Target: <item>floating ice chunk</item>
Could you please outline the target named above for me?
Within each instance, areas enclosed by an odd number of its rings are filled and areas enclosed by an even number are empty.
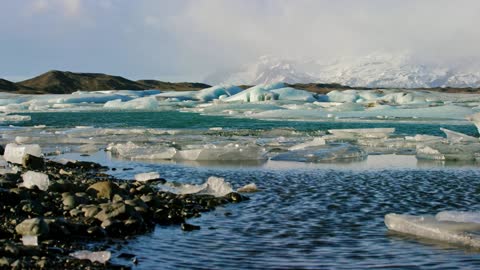
[[[111,144],[106,148],[113,153],[118,155],[122,157],[134,160],[168,160],[173,158],[177,152],[176,148],[171,147],[148,145],[144,145],[140,146],[132,142],[128,142],[124,144]]]
[[[106,263],[111,257],[111,252],[109,251],[100,251],[94,252],[86,250],[82,250],[80,251],[76,251],[72,253],[68,254],[72,257],[82,260],[88,260],[92,262]]]
[[[453,244],[457,244],[480,248],[480,237],[469,232],[476,232],[480,231],[480,223],[463,222],[441,221],[432,216],[419,216],[395,214],[387,214],[384,221],[388,229],[393,231],[446,242]]]
[[[444,132],[447,136],[448,141],[452,143],[472,142],[479,142],[479,139],[474,137],[470,136],[457,132],[449,130],[444,128],[440,128],[440,130]]]
[[[406,136],[405,139],[409,141],[420,142],[426,143],[427,142],[437,142],[444,141],[444,139],[443,137],[427,135],[418,134],[414,136]]]
[[[243,89],[237,86],[233,86],[229,85],[231,86],[215,86],[201,90],[195,93],[195,98],[204,102],[209,102],[215,99],[219,99],[222,95],[223,97],[222,99],[232,96],[239,93],[243,91]]]
[[[157,172],[148,172],[146,173],[140,173],[135,175],[135,180],[138,181],[143,182],[151,180],[158,179],[160,178],[160,174]]]
[[[318,138],[315,138],[311,141],[295,145],[289,148],[289,150],[297,150],[304,149],[308,147],[324,145],[326,144],[325,139],[320,137],[316,137]]]
[[[198,185],[184,184],[180,184],[166,183],[165,185],[161,185],[160,188],[176,194],[199,194],[212,195],[218,197],[222,197],[234,191],[230,183],[227,182],[222,178],[212,176],[203,184]]]
[[[23,235],[21,239],[22,240],[22,244],[26,246],[38,246],[38,236],[32,235]]]
[[[367,153],[362,149],[358,147],[347,144],[333,144],[329,145],[314,147],[309,147],[304,149],[296,150],[278,154],[278,155],[273,157],[272,160],[290,161],[307,162],[326,162],[336,160],[363,159],[367,157]]]
[[[480,158],[480,143],[460,144],[449,144],[441,142],[433,142],[435,143],[418,144],[416,150],[416,156],[420,159],[439,160],[462,161],[474,161]]]
[[[364,106],[361,105],[356,103],[352,103],[348,102],[349,103],[342,103],[334,107],[331,107],[327,109],[328,111],[333,112],[338,112],[355,111],[363,111],[365,110]]]
[[[265,159],[265,149],[259,146],[255,145],[248,145],[228,144],[223,146],[219,146],[210,144],[204,146],[201,148],[183,150],[179,150],[173,158],[177,160],[200,161],[228,161],[237,160],[241,161],[252,160],[261,160]]]
[[[9,162],[18,164],[22,164],[23,158],[24,156],[28,154],[39,157],[42,155],[40,146],[36,144],[19,145],[14,143],[10,143],[6,145],[4,155],[5,160]]]
[[[480,212],[473,212],[453,211],[443,211],[438,213],[435,217],[437,220],[442,221],[466,222],[480,223]]]
[[[104,104],[104,108],[120,109],[127,110],[155,110],[159,108],[159,104],[156,98],[152,97],[140,97],[142,98],[138,98],[124,102],[118,99],[116,100],[109,101]]]
[[[28,171],[22,175],[23,183],[21,184],[25,187],[30,189],[36,186],[41,190],[45,191],[49,189],[48,188],[50,184],[49,178],[47,174],[32,171]]]
[[[258,188],[256,184],[255,183],[252,183],[248,184],[244,186],[237,189],[237,192],[243,193],[247,193],[256,192],[258,191]]]
[[[284,88],[274,89],[269,92],[276,94],[278,96],[278,100],[303,101],[306,102],[314,102],[318,100],[313,96],[312,92],[308,92],[303,90],[299,90],[291,87],[286,87]]]
[[[334,129],[328,130],[328,132],[339,138],[351,139],[360,138],[386,138],[395,131],[395,128],[370,128],[366,129]]]
[[[262,84],[254,86],[228,98],[222,99],[223,101],[228,102],[258,102],[270,100],[278,100],[279,94],[273,92],[269,90],[273,90],[285,87],[283,83],[277,83],[273,84]]]

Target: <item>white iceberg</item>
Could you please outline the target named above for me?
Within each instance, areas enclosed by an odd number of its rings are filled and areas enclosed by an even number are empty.
[[[153,97],[140,97],[142,98],[138,98],[127,101],[123,101],[119,99],[106,102],[104,105],[104,108],[114,109],[131,110],[155,110],[159,108],[159,102]]]
[[[39,145],[35,144],[31,144],[19,145],[15,143],[10,143],[6,145],[4,155],[4,159],[9,162],[18,164],[22,164],[24,156],[28,155],[27,154],[39,157],[42,155],[41,149]]]

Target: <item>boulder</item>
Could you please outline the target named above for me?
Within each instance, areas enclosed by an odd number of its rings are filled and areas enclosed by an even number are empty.
[[[23,236],[27,235],[32,236],[43,236],[49,233],[49,227],[47,223],[41,218],[33,218],[31,219],[27,219],[23,221],[15,227],[16,233]]]

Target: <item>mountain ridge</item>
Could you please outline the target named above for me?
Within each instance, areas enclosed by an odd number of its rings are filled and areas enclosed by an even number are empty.
[[[78,91],[120,90],[142,90],[155,89],[164,90],[185,91],[198,90],[210,87],[209,85],[201,83],[192,83],[188,82],[174,83],[155,80],[143,80],[133,81],[120,76],[115,76],[102,73],[81,73],[66,71],[52,70],[47,72],[26,80],[15,83],[0,78],[0,91],[13,93],[34,94],[69,94]]]

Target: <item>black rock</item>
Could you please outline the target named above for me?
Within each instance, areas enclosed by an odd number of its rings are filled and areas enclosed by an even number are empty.
[[[186,223],[182,223],[181,225],[181,229],[184,231],[187,231],[200,230],[201,227],[199,226]]]
[[[43,158],[42,157],[38,157],[31,155],[28,154],[23,157],[22,165],[26,168],[32,170],[40,170],[44,169],[45,165],[45,162]]]

